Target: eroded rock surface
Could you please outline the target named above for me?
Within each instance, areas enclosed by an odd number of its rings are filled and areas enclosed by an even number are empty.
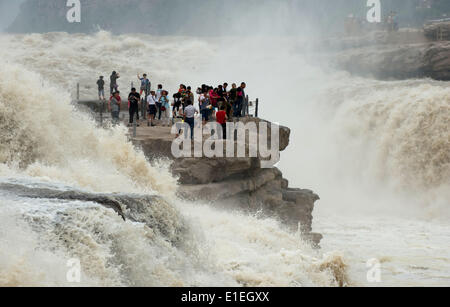
[[[373,33],[363,36],[334,39],[323,42],[319,47],[332,53],[333,65],[338,68],[348,71],[353,74],[380,79],[404,79],[428,77],[437,80],[450,81],[450,22],[425,25],[424,31],[417,31],[389,33],[383,32]]]
[[[91,203],[100,205],[106,208],[114,210],[124,220],[128,220],[144,224],[173,244],[178,245],[182,245],[185,237],[188,233],[188,227],[180,216],[177,210],[162,198],[154,195],[136,195],[114,194],[101,194],[91,193],[75,190],[61,190],[45,187],[32,187],[14,183],[0,183],[0,192],[5,193],[10,193],[15,197],[61,201],[80,201],[84,203]]]
[[[318,244],[322,238],[320,234],[312,234],[312,226],[314,204],[319,198],[313,191],[289,188],[288,180],[284,179],[280,170],[276,168],[261,168],[261,157],[232,158],[228,157],[200,158],[173,158],[171,151],[171,147],[174,136],[169,136],[167,128],[156,127],[148,129],[148,135],[141,129],[134,141],[144,152],[149,159],[165,157],[172,161],[171,169],[173,174],[179,178],[179,185],[178,193],[181,197],[191,200],[200,200],[210,202],[216,206],[222,206],[228,208],[233,208],[276,218],[289,228],[293,230],[300,229],[305,239]],[[280,126],[279,149],[281,152],[289,146],[290,128]],[[259,123],[264,120],[253,118],[244,119],[244,123],[252,122]],[[270,131],[268,131],[269,143],[271,147]]]
[[[130,138],[133,143],[142,150],[149,160],[166,159],[171,160],[171,172],[178,178],[179,184],[178,195],[189,200],[198,200],[211,202],[215,205],[233,208],[276,218],[293,231],[300,229],[305,239],[318,244],[323,236],[312,233],[312,214],[315,202],[320,198],[311,191],[291,188],[279,169],[275,168],[261,168],[261,161],[268,160],[258,155],[250,158],[248,154],[242,158],[226,157],[226,142],[224,146],[224,157],[202,158],[187,157],[183,158],[177,158],[172,155],[172,147],[175,136],[171,134],[171,128],[158,126],[154,127],[143,126],[138,127],[136,137],[131,137],[132,127],[130,133]],[[268,148],[272,148],[271,126],[269,122],[262,119],[249,117],[241,120],[243,124],[256,124],[257,130],[256,137],[261,135],[261,123],[267,123]],[[291,131],[288,127],[279,126],[279,137],[278,148],[280,152],[288,148]],[[228,141],[233,143],[236,155],[237,146],[243,144],[247,153],[252,146],[248,138],[244,144],[240,143],[236,140]],[[97,102],[87,101],[80,103],[94,111],[98,111]],[[199,146],[203,146],[203,142],[211,135],[204,135]]]

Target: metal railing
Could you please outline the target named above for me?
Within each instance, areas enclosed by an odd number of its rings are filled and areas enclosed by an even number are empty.
[[[244,105],[243,109],[244,109],[243,115],[246,116],[251,116],[250,111],[250,107],[253,107],[253,117],[257,118],[259,114],[259,97],[258,99],[257,97],[255,101],[251,101],[249,100],[249,96],[247,95],[244,101]]]

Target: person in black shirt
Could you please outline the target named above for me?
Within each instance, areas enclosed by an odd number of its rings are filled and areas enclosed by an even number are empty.
[[[113,71],[110,77],[110,88],[111,96],[114,92],[118,91],[118,88],[117,79],[121,78],[120,77],[119,73],[118,73],[115,71]]]
[[[173,118],[177,118],[178,116],[179,111],[182,106],[182,96],[180,92],[177,93],[173,95],[174,101],[172,110],[173,116]]]
[[[100,100],[105,100],[105,93],[104,88],[105,84],[104,77],[102,76],[100,76],[97,82],[98,88],[99,101]]]
[[[240,86],[239,88],[237,88],[236,100],[234,103],[233,108],[234,112],[233,116],[237,118],[238,118],[242,117],[242,113],[244,101],[243,94],[243,90]]]
[[[223,90],[226,97],[228,94],[228,83],[224,83],[223,86]]]
[[[240,87],[238,89],[238,96],[237,98],[239,102],[240,100],[240,117],[243,117],[248,116],[247,111],[248,105],[247,105],[248,103],[245,90],[246,88],[246,83],[244,82],[242,82]]]
[[[136,88],[132,88],[131,92],[129,95],[128,99],[129,115],[129,126],[133,125],[135,113],[137,117],[137,126],[139,126],[139,106],[140,98],[141,98],[139,93],[137,93]]]

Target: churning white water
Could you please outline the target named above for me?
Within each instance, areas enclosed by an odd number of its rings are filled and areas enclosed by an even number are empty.
[[[343,282],[352,285],[450,285],[449,235],[450,169],[449,97],[446,83],[421,80],[383,82],[357,78],[328,68],[326,58],[308,57],[299,53],[299,45],[288,40],[237,40],[229,37],[219,43],[214,40],[178,37],[164,38],[141,35],[114,36],[106,31],[91,35],[73,35],[58,33],[0,36],[0,140],[0,182],[65,190],[81,190],[86,192],[161,195],[167,202],[160,211],[167,212],[160,229],[183,229],[183,245],[165,232],[157,233],[143,223],[124,221],[113,211],[92,203],[75,201],[59,202],[21,197],[6,191],[0,195],[0,285],[66,285],[67,258],[80,257],[83,269],[83,285],[241,285],[256,286],[279,285],[338,285]],[[150,165],[142,154],[128,144],[124,129],[101,130],[85,115],[75,112],[69,103],[80,81],[82,98],[93,98],[96,94],[95,82],[99,75],[109,76],[113,69],[122,74],[119,84],[123,92],[128,90],[137,73],[148,72],[154,83],[163,83],[171,92],[181,83],[197,86],[203,83],[247,81],[249,96],[261,99],[262,116],[290,127],[293,131],[290,147],[282,156],[281,168],[293,186],[312,189],[322,197],[316,205],[314,230],[324,234],[321,251],[314,251],[300,242],[298,235],[287,232],[274,220],[264,220],[234,212],[219,211],[204,205],[187,203],[174,197],[175,182],[164,164]],[[368,283],[366,262],[377,258],[381,267],[381,283]]]

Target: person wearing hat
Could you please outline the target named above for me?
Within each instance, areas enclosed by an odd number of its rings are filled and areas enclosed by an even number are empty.
[[[97,82],[98,88],[98,92],[99,100],[105,100],[105,94],[104,87],[105,83],[104,78],[103,76],[100,76]]]

